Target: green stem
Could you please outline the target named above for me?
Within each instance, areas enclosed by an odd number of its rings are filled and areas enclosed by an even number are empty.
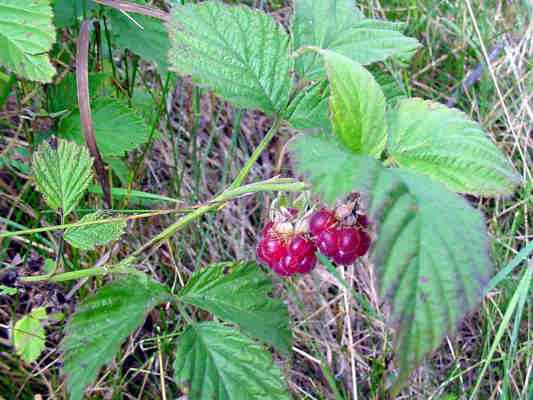
[[[195,209],[182,217],[131,254],[119,264],[108,266],[91,268],[54,275],[49,274],[22,278],[22,282],[31,282],[46,281],[59,282],[94,276],[105,275],[110,272],[115,273],[134,273],[138,271],[127,266],[136,262],[138,257],[142,254],[148,251],[154,252],[163,241],[170,237],[194,220],[211,211],[215,210],[223,204],[229,201],[246,195],[260,192],[283,191],[300,192],[307,189],[306,184],[290,178],[274,178],[269,180],[250,184],[231,190],[226,190],[210,202]]]
[[[22,277],[20,280],[26,283],[31,283],[44,281],[53,282],[61,282],[97,276],[103,276],[110,272],[111,267],[113,269],[113,273],[122,273],[126,274],[137,273],[137,270],[134,269],[123,264],[120,264],[108,267],[105,266],[101,267],[95,267],[79,270],[58,274],[57,275],[53,273],[44,275]]]
[[[280,126],[281,122],[281,118],[277,117],[274,121],[272,126],[245,164],[241,170],[238,175],[228,189],[233,189],[241,185],[262,153],[266,148],[269,144],[277,132]]]
[[[0,238],[7,238],[16,236],[29,235],[37,233],[48,232],[73,228],[104,224],[146,218],[170,213],[185,212],[181,209],[179,210],[175,210],[151,212],[125,217],[118,217],[92,221],[80,222],[69,224],[62,224],[53,226],[36,228],[14,231],[9,231],[0,233]]]
[[[306,186],[304,183],[295,181],[291,179],[272,179],[274,180],[265,181],[231,189],[231,187],[216,197],[208,204],[200,207],[179,219],[131,254],[132,257],[137,257],[149,249],[154,250],[158,248],[160,243],[174,235],[179,230],[186,226],[191,222],[199,218],[205,214],[218,208],[223,204],[229,201],[240,197],[249,194],[267,191],[288,191],[297,192],[305,190]]]
[[[235,194],[234,190],[240,186],[246,178],[257,160],[275,135],[281,123],[281,118],[276,118],[272,126],[245,164],[231,185],[221,194],[212,201],[215,203],[224,202],[246,193]],[[142,246],[131,255],[136,257],[152,247],[157,248],[159,243],[175,234],[179,230],[191,222],[209,212],[219,207],[219,204],[212,204],[203,206],[188,214],[178,220]]]

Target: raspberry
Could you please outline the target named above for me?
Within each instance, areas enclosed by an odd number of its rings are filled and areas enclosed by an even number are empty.
[[[309,230],[312,235],[316,237],[316,236],[320,235],[323,231],[327,230],[332,227],[336,224],[336,220],[334,212],[326,209],[321,209],[313,214],[310,219],[309,224]]]
[[[307,240],[301,236],[295,236],[289,244],[288,249],[289,254],[293,255],[297,257],[300,257],[310,252],[314,252],[314,246],[312,242]]]
[[[322,232],[317,239],[317,247],[324,255],[332,258],[334,262],[340,265],[348,265],[353,263],[361,254],[362,235],[363,233],[352,227],[346,227],[348,228],[332,229]]]
[[[271,269],[278,275],[283,277],[287,277],[291,275],[292,273],[288,271],[286,267],[285,266],[284,259],[285,257],[271,265]]]
[[[257,250],[257,254],[258,258],[267,264],[272,267],[273,264],[281,259],[285,255],[286,251],[286,247],[281,239],[277,239],[273,237],[268,236],[263,239],[259,244]]]
[[[338,251],[337,236],[337,229],[330,229],[332,230],[327,230],[320,233],[316,241],[317,246],[321,253],[326,256],[331,257],[335,255]]]
[[[284,257],[284,267],[289,271],[293,273],[306,273],[313,269],[316,264],[316,255],[315,257],[316,248],[314,244],[300,235],[293,238],[289,244],[287,251],[288,254]]]
[[[316,255],[313,253],[308,254],[300,260],[296,267],[298,273],[303,274],[310,272],[316,265],[317,261]]]
[[[361,241],[360,236],[358,230],[351,228],[343,228],[337,231],[337,243],[339,251],[348,252],[357,252],[359,246]]]
[[[315,256],[316,248],[313,242],[307,239],[302,235],[286,236],[288,235],[279,235],[273,230],[274,224],[268,223],[263,230],[263,236],[256,249],[258,259],[268,266],[280,276],[285,277],[298,273],[306,273],[313,269],[317,261]]]
[[[358,255],[361,256],[365,255],[368,251],[370,247],[371,243],[371,239],[369,235],[365,232],[360,232],[360,242],[358,250]]]
[[[340,250],[333,256],[333,260],[336,264],[341,265],[348,265],[353,264],[358,257],[358,253],[356,252],[345,252],[341,250]]]

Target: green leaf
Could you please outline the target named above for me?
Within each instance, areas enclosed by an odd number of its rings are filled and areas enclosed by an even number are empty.
[[[293,146],[297,159],[299,171],[308,175],[314,190],[330,203],[353,191],[360,192],[368,205],[368,215],[377,230],[371,252],[371,260],[377,270],[380,296],[391,306],[389,323],[397,328],[396,343],[397,352],[396,358],[400,371],[397,383],[400,387],[407,378],[411,370],[422,361],[424,356],[437,348],[445,336],[456,332],[461,319],[469,312],[476,308],[482,297],[492,271],[492,265],[489,255],[489,242],[484,220],[480,212],[474,209],[461,197],[447,190],[441,185],[422,175],[403,170],[389,170],[382,167],[380,163],[367,156],[352,154],[331,140],[323,137],[306,137],[295,142]]]
[[[52,209],[61,210],[64,216],[70,214],[74,209],[85,192],[93,177],[92,172],[92,159],[84,146],[79,146],[74,143],[62,140],[58,140],[57,148],[52,148],[48,143],[43,142],[33,156],[33,169],[37,188],[43,195],[46,202]]]
[[[114,41],[121,49],[128,49],[146,60],[153,62],[161,72],[165,72],[168,68],[167,54],[170,48],[170,42],[167,30],[165,26],[161,20],[138,14],[133,14],[128,17],[116,10],[109,10],[111,29],[114,35]]]
[[[331,205],[335,204],[336,200],[352,192],[357,191],[365,193],[369,192],[371,188],[371,181],[381,167],[380,163],[376,160],[365,156],[360,156],[347,151],[335,138],[322,135],[306,135],[295,140],[290,147],[296,157],[298,172],[306,175],[311,183],[313,191],[319,195],[323,201]]]
[[[59,83],[47,85],[46,90],[47,90],[49,102],[48,107],[48,111],[52,113],[60,112],[66,110],[73,111],[78,108],[76,75],[73,73],[68,73]],[[94,98],[98,96],[100,92],[105,85],[109,77],[109,75],[105,73],[89,73],[89,92],[90,98]]]
[[[129,173],[129,168],[122,158],[118,157],[105,157],[104,161],[111,169],[115,174],[122,185],[127,185],[128,181]]]
[[[194,325],[189,325],[179,340],[174,366],[176,383],[186,390],[189,400],[202,400],[206,399],[227,400],[290,400],[283,377],[278,367],[274,365],[271,355],[256,343],[236,330],[214,322],[207,322]]]
[[[77,227],[72,227],[67,229],[64,234],[64,238],[68,243],[77,248],[85,250],[92,250],[99,245],[104,245],[112,241],[118,240],[123,233],[126,226],[126,220],[114,222],[107,222]],[[110,218],[110,214],[100,210],[84,216],[79,222],[80,223],[94,222]]]
[[[323,56],[331,89],[330,102],[330,108],[332,116],[333,132],[348,149],[355,153],[366,153],[379,158],[386,144],[386,130],[385,113],[386,101],[381,88],[370,73],[360,64],[342,55],[329,51],[320,51]]]
[[[169,56],[173,69],[183,75],[191,75],[195,81],[208,86],[220,96],[240,107],[258,109],[268,114],[283,112],[287,106],[291,82],[289,72],[292,65],[288,55],[289,49],[289,36],[275,20],[263,13],[244,6],[229,6],[217,1],[208,1],[201,3],[174,7],[169,28],[172,46]]]
[[[187,286],[180,291],[179,296],[181,301],[201,308],[210,312],[223,319],[239,324],[242,329],[250,334],[271,344],[285,353],[290,353],[292,337],[289,325],[288,310],[281,300],[272,298],[268,295],[273,289],[271,279],[254,263],[238,263],[226,274],[227,264],[216,265],[197,271],[191,278]]]
[[[16,352],[25,362],[30,363],[35,361],[41,354],[45,347],[45,332],[40,320],[47,318],[45,307],[40,307],[34,309],[15,323],[13,330],[13,342]]]
[[[393,56],[406,58],[415,51],[419,45],[416,39],[404,36],[399,30],[400,25],[384,21],[365,19],[364,15],[358,10],[353,0],[296,0],[292,30],[294,35],[294,45],[296,49],[306,46],[313,46],[337,52],[355,61],[365,65],[379,61],[383,61]],[[296,61],[296,70],[303,77],[314,80],[325,77],[321,58],[315,53],[306,53]]]
[[[369,69],[374,78],[381,88],[383,92],[386,99],[387,104],[387,108],[393,107],[401,100],[407,97],[407,94],[405,89],[397,79],[390,74],[384,71],[376,66],[371,66]]]
[[[76,24],[79,18],[83,17],[84,0],[52,0],[52,4],[54,13],[54,22],[57,28],[62,28],[71,26]],[[95,4],[91,1],[87,1],[88,12],[94,8]]]
[[[66,336],[61,344],[64,363],[64,373],[67,378],[67,386],[71,400],[82,400],[84,388],[95,380],[101,367],[112,360],[127,337],[144,322],[146,316],[151,309],[162,302],[171,301],[172,297],[166,287],[156,282],[147,276],[126,276],[103,287],[95,294],[86,299],[65,327]]]
[[[303,129],[320,128],[327,132],[332,132],[331,123],[329,119],[329,87],[327,81],[321,81],[312,84],[298,93],[290,103],[287,110],[288,122],[296,129]]]
[[[140,145],[148,141],[150,134],[150,130],[143,118],[135,113],[132,109],[118,100],[110,99],[98,99],[92,105],[92,116],[96,139],[100,151],[104,157],[109,156],[123,156],[124,153],[135,149]],[[82,129],[79,112],[76,112],[71,115],[62,121],[59,127],[59,131],[62,136],[81,144],[85,141]]]
[[[16,73],[26,79],[43,82],[50,82],[56,72],[46,53],[50,50],[55,40],[55,29],[52,23],[53,14],[48,0],[34,0],[30,1],[10,0],[3,0],[0,4],[0,25],[2,29],[0,33],[0,63]]]
[[[390,137],[388,150],[392,158],[401,166],[425,174],[449,187],[452,191],[483,195],[499,195],[512,193],[516,185],[520,183],[520,178],[500,151],[489,139],[478,124],[468,118],[466,114],[438,103],[416,99],[407,99],[400,102],[390,117]]]

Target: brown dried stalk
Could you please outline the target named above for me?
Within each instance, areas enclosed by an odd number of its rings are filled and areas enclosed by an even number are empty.
[[[87,146],[91,155],[94,159],[94,163],[98,179],[103,191],[105,204],[107,208],[111,208],[112,202],[110,187],[109,177],[107,172],[96,142],[92,120],[89,94],[88,71],[89,30],[90,24],[90,20],[84,20],[81,26],[77,44],[76,67],[77,95],[81,122]]]

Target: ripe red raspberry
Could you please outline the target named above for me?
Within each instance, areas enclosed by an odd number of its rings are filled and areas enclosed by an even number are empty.
[[[291,239],[287,248],[287,253],[282,258],[278,269],[286,271],[290,274],[301,273],[306,273],[313,269],[316,264],[316,255],[315,257],[316,247],[312,242],[306,239],[301,235],[297,235]]]
[[[339,251],[350,252],[357,252],[360,242],[360,236],[358,230],[354,228],[344,228],[337,230],[337,243]]]
[[[282,277],[287,277],[293,274],[287,270],[284,260],[285,257],[284,257],[278,261],[274,263],[270,266],[273,271],[277,274]]]
[[[309,230],[311,234],[315,237],[319,235],[323,232],[333,227],[336,223],[335,212],[325,209],[321,209],[313,214],[310,219],[309,224]]]
[[[302,235],[289,236],[277,234],[273,229],[274,224],[268,223],[263,230],[263,236],[258,245],[256,251],[258,259],[267,265],[280,276],[285,277],[298,273],[306,273],[313,269],[317,261],[315,256],[316,248],[313,242],[307,239]]]
[[[268,236],[261,240],[258,246],[256,251],[258,258],[267,264],[271,267],[275,263],[279,261],[286,253],[286,247],[282,240],[270,236]]]
[[[292,272],[302,273],[306,273],[313,269],[316,264],[316,255],[315,257],[316,248],[313,242],[304,238],[302,235],[298,235],[293,238],[289,244],[287,252],[289,255],[284,258],[290,258],[290,266],[287,264],[287,269]]]
[[[329,229],[331,230],[326,230],[320,233],[316,240],[317,247],[321,253],[328,257],[332,257],[336,254],[338,250],[337,237],[337,229]]]
[[[298,273],[303,274],[308,273],[316,266],[317,260],[315,253],[313,252],[314,253],[309,253],[302,258],[299,262],[296,267]]]
[[[336,264],[341,265],[350,265],[354,263],[358,257],[358,253],[356,252],[349,252],[339,251],[333,256],[333,260]]]
[[[361,233],[355,228],[349,227],[337,229],[335,228],[322,232],[317,239],[317,246],[321,253],[332,258],[334,262],[340,265],[348,265],[353,263],[360,255],[360,247],[362,242]]]
[[[371,239],[369,235],[365,232],[364,231],[360,231],[360,242],[358,250],[358,255],[361,256],[365,255],[368,251],[370,247],[371,243]]]

